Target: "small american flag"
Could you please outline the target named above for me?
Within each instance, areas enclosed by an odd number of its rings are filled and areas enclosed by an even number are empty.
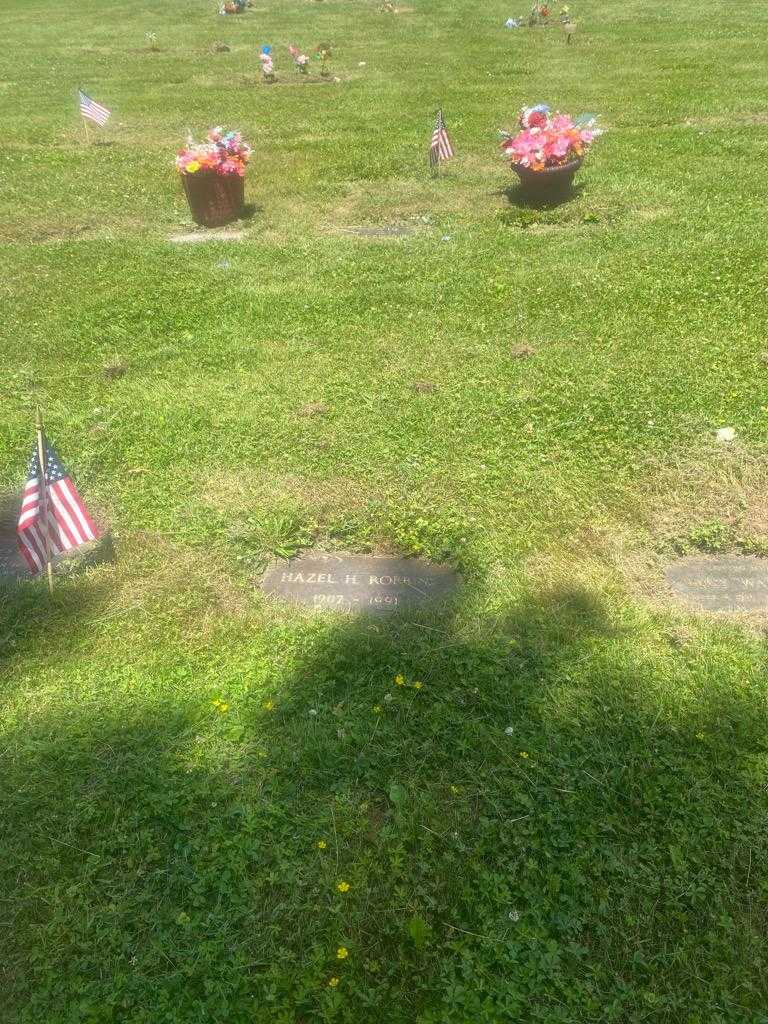
[[[41,469],[37,447],[30,461],[17,528],[19,548],[32,573],[36,574],[44,570],[49,557],[74,548],[98,538],[99,534],[66,470],[52,446],[43,438],[44,456],[46,465],[45,484],[41,487]]]
[[[440,161],[449,159],[454,156],[454,151],[448,134],[443,116],[442,110],[438,110],[436,122],[431,141],[429,152],[429,159],[430,167],[434,168],[438,165]]]
[[[81,90],[78,91],[80,113],[83,118],[89,119],[101,126],[105,125],[111,114],[109,110],[96,102]]]

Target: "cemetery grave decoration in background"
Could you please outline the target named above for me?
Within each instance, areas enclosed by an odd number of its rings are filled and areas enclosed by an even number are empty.
[[[603,132],[596,125],[595,115],[585,114],[573,120],[569,115],[551,111],[547,105],[540,104],[520,111],[519,130],[515,135],[502,131],[504,138],[501,147],[510,161],[511,168],[520,178],[522,188],[528,199],[546,202],[556,202],[567,196],[572,188],[573,179],[594,139]]]
[[[263,80],[266,84],[271,84],[276,81],[276,77],[273,59],[271,55],[272,46],[264,45],[259,55]]]
[[[83,121],[86,142],[89,142],[88,123],[90,121],[101,127],[105,126],[111,115],[111,111],[79,89],[78,92],[78,101],[79,111]]]
[[[206,142],[194,143],[191,136],[176,158],[176,167],[180,174],[192,215],[196,223],[209,227],[217,227],[229,223],[242,215],[244,204],[244,179],[246,167],[251,155],[251,148],[243,139],[239,132],[225,131],[220,127],[214,127],[208,133]]]
[[[551,11],[547,4],[542,4],[538,2],[534,4],[528,17],[528,21],[529,27],[544,27],[548,25]]]
[[[308,75],[309,69],[309,57],[298,48],[290,43],[288,49],[290,54],[299,73],[304,75]]]
[[[536,2],[527,16],[510,17],[504,22],[507,29],[519,28],[525,25],[531,28],[550,27],[551,9],[548,4]],[[559,20],[570,40],[570,33],[575,30],[575,25],[570,16],[570,10],[568,4],[560,7]]]
[[[332,55],[331,46],[326,43],[322,43],[317,46],[315,57],[320,61],[320,75],[324,78],[331,78],[331,70],[329,65]]]
[[[245,12],[246,8],[252,6],[251,0],[226,0],[226,2],[221,4],[218,12],[220,15],[241,14]]]
[[[560,11],[560,22],[566,37],[566,43],[570,44],[577,25],[572,19],[570,15],[570,9],[568,5],[564,5]]]

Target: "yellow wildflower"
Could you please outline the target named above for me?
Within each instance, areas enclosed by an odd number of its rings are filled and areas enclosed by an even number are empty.
[[[400,674],[395,677],[394,681],[397,686],[405,686],[405,681],[404,677]]]
[[[328,983],[328,987],[334,988],[338,986],[339,982],[339,978],[334,976],[329,979]]]
[[[339,947],[336,955],[337,959],[342,960],[347,958],[349,954],[347,947]]]
[[[349,883],[345,881],[340,881],[337,885],[337,890],[341,893],[345,893],[349,891],[351,887]]]
[[[195,173],[200,169],[200,165],[198,161],[192,161],[187,164],[185,170],[189,173]]]
[[[327,845],[326,841],[322,839],[316,843],[318,849],[322,850],[326,849]]]
[[[374,705],[372,709],[374,713],[378,714],[382,712],[382,709],[381,705]]]
[[[265,710],[270,711],[274,709],[274,702],[270,700],[265,702],[264,701],[264,706]]]
[[[226,703],[219,703],[218,708],[219,712],[224,713],[228,711],[229,707],[230,706]]]
[[[220,706],[222,702],[217,698],[212,701],[212,705],[215,707],[219,707]]]
[[[525,751],[521,751],[520,750],[519,755],[522,758],[527,759],[529,758],[529,754]]]
[[[417,681],[413,683],[413,688],[417,690],[419,690],[423,687],[423,683],[419,681]]]

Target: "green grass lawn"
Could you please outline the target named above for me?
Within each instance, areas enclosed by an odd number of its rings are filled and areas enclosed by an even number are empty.
[[[375,0],[261,0],[243,17],[217,18],[212,2],[5,0],[0,96],[4,141],[0,154],[0,486],[19,487],[32,443],[36,402],[88,505],[116,533],[117,563],[61,582],[52,597],[36,583],[0,591],[0,1020],[5,1024],[604,1024],[765,1024],[768,1020],[768,681],[762,623],[693,615],[666,599],[661,567],[676,549],[767,550],[768,418],[765,245],[768,7],[751,1],[573,0],[578,35],[502,28],[526,3],[418,0],[395,16],[379,13]],[[318,618],[265,599],[251,582],[272,556],[311,547],[418,554],[459,566],[465,583],[454,602],[401,619]],[[520,207],[506,195],[514,177],[499,157],[497,128],[512,128],[519,106],[537,102],[600,113],[608,131],[587,159],[574,200],[549,211]],[[172,160],[189,127],[198,136],[215,122],[241,129],[255,147],[245,192],[252,209],[241,241],[174,246],[167,237],[192,227]],[[303,83],[290,65],[287,43],[311,49],[331,42],[338,84]],[[73,96],[78,84],[115,112],[98,145],[85,146]],[[441,104],[458,154],[434,180],[426,171],[426,145]],[[412,226],[409,238],[359,239],[348,229],[371,224]],[[274,45],[279,83],[260,84],[257,51]],[[714,442],[719,426],[737,428],[732,446]]]

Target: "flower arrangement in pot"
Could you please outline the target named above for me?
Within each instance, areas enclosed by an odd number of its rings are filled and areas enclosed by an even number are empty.
[[[251,148],[238,132],[226,131],[220,127],[214,127],[209,131],[205,143],[195,143],[190,136],[185,147],[178,153],[175,163],[180,174],[192,215],[196,223],[209,227],[216,227],[230,222],[242,215],[244,204],[244,179],[246,167],[251,155]]]
[[[509,159],[512,168],[520,179],[523,190],[533,199],[552,201],[566,196],[571,190],[573,179],[594,139],[602,133],[594,115],[584,114],[574,120],[569,115],[551,111],[545,104],[522,109],[519,120],[519,131],[514,135],[505,132],[501,148]]]

